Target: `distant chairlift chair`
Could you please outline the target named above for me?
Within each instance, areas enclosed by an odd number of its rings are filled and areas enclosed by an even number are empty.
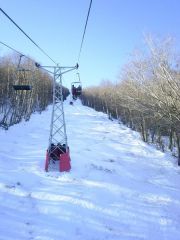
[[[82,92],[82,84],[80,80],[80,76],[78,71],[77,73],[78,77],[78,81],[75,81],[71,83],[71,89],[72,99],[75,100],[77,99],[77,97],[81,96]]]
[[[81,82],[72,82],[71,85],[71,89],[72,97],[75,101],[77,98],[77,97],[81,96],[82,92],[82,86]]]

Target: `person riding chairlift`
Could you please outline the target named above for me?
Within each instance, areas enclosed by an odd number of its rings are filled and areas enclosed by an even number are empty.
[[[74,85],[72,85],[72,95],[73,99],[76,99],[76,87],[75,89]]]
[[[77,94],[78,96],[81,95],[82,89],[81,85],[80,84],[77,88]]]

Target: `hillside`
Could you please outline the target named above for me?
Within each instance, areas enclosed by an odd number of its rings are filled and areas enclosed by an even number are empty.
[[[69,141],[72,168],[70,173],[44,172],[44,166],[45,154],[48,143],[51,112],[51,107],[40,114],[34,114],[29,121],[11,127],[8,131],[0,130],[0,140],[1,144],[0,151],[0,240],[26,240],[30,239],[39,240],[132,240],[166,240],[180,240],[179,226],[180,218],[180,170],[176,165],[172,157],[142,142],[138,134],[125,126],[114,121],[108,120],[106,115],[83,106],[77,101],[72,107],[67,100],[65,106],[65,116],[67,125],[68,143]]]

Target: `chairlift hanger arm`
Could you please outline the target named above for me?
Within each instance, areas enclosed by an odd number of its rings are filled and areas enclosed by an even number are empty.
[[[24,57],[23,53],[22,55],[21,53],[19,57],[18,67],[19,69],[22,57]]]
[[[80,79],[80,75],[78,71],[77,73],[79,81],[80,82],[81,82]]]

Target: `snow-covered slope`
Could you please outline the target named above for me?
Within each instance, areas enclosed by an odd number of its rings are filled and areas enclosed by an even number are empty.
[[[180,234],[179,226],[180,220],[180,170],[173,162],[172,158],[165,154],[142,142],[138,134],[124,126],[108,120],[106,115],[97,112],[87,107],[82,106],[78,101],[72,107],[67,101],[65,105],[68,139],[71,153],[72,169],[70,173],[44,172],[44,166],[45,154],[48,142],[51,108],[41,114],[34,114],[29,122],[24,122],[11,128],[7,131],[0,130],[0,240],[26,240],[30,239],[39,240],[129,240],[135,239],[162,240],[180,240]]]

